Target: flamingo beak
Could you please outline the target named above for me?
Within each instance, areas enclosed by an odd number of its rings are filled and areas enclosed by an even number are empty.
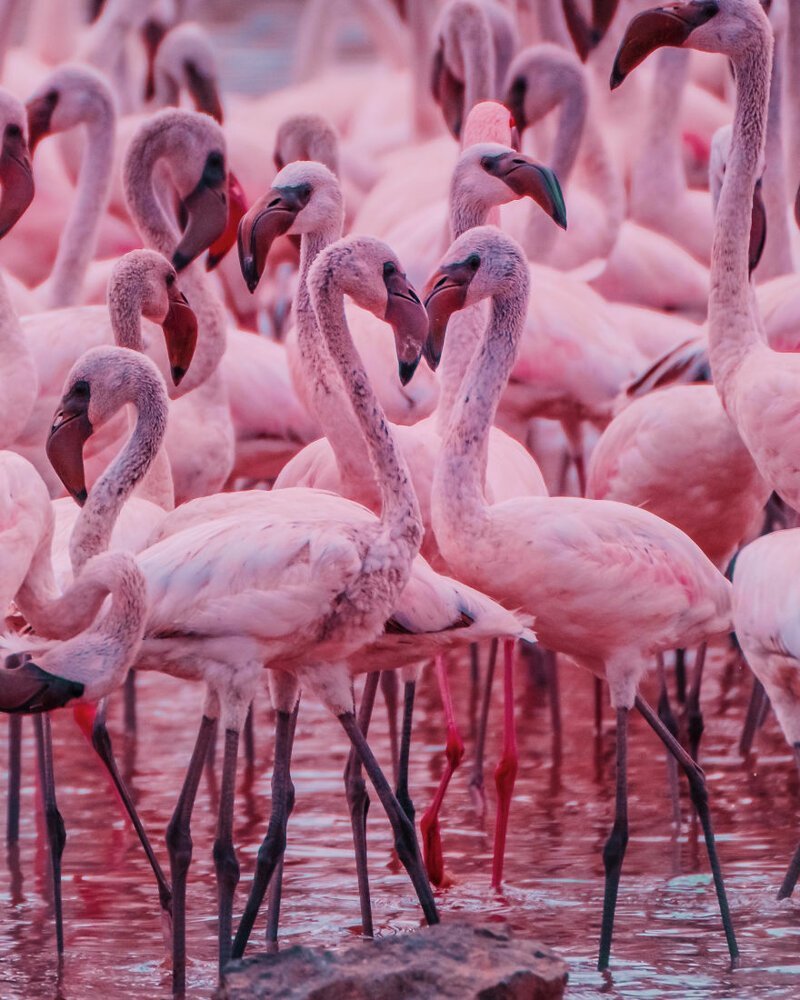
[[[441,42],[434,56],[432,71],[431,90],[434,98],[441,108],[447,128],[456,139],[460,139],[464,116],[464,84],[453,75],[445,63],[443,47]]]
[[[796,197],[794,206],[794,210],[795,220],[798,227],[800,227],[800,187],[798,187],[798,191]]]
[[[83,445],[93,433],[93,427],[88,417],[89,394],[77,396],[73,389],[62,400],[62,405],[55,415],[46,444],[46,453],[49,461],[65,488],[81,507],[86,502],[87,496],[83,458]]]
[[[28,148],[21,130],[17,129],[9,135],[8,128],[2,140],[2,149],[0,153],[0,182],[2,186],[2,196],[0,196],[0,239],[8,233],[27,209],[34,197],[34,182]]]
[[[83,695],[84,685],[44,671],[31,660],[29,653],[11,654],[6,659],[4,668],[0,670],[0,712],[12,714],[18,713],[33,714],[50,711],[62,707],[72,700]]]
[[[610,86],[612,90],[617,88],[631,71],[656,49],[664,46],[683,47],[694,29],[705,23],[718,13],[719,7],[716,0],[692,0],[686,3],[677,3],[644,11],[633,18],[627,28],[617,53],[611,73]]]
[[[222,125],[224,116],[216,80],[211,76],[202,74],[191,61],[187,61],[184,65],[187,77],[188,88],[197,110],[209,115]]]
[[[577,4],[576,0],[562,0],[562,9],[567,27],[574,46],[581,62],[585,62],[592,51],[597,45],[601,38],[594,25],[587,22]]]
[[[210,245],[206,261],[206,270],[211,271],[218,265],[236,241],[239,224],[247,211],[247,202],[243,189],[232,171],[228,172],[228,211],[226,228],[220,237]]]
[[[169,307],[166,315],[161,324],[165,338],[173,383],[178,386],[189,368],[197,342],[198,325],[196,316],[183,293],[173,284],[168,290]]]
[[[753,197],[748,255],[749,255],[749,273],[751,274],[758,265],[762,255],[767,235],[767,215],[762,193],[762,183],[760,178],[755,185]]]
[[[430,368],[435,371],[440,361],[444,346],[446,330],[450,316],[464,307],[470,282],[475,272],[466,262],[443,266],[431,277],[425,287],[425,308],[428,319],[428,334],[424,351],[426,360]]]
[[[408,384],[416,370],[425,347],[428,331],[428,321],[426,312],[418,296],[404,274],[396,270],[384,277],[387,293],[387,304],[383,319],[393,327],[398,364],[399,376],[402,386]]]
[[[484,170],[502,180],[517,197],[530,197],[563,229],[567,228],[566,208],[559,182],[554,172],[521,153],[504,153],[484,163]]]
[[[224,232],[228,223],[227,180],[223,157],[217,152],[211,152],[208,157],[200,181],[188,196],[181,201],[187,218],[187,223],[180,241],[171,262],[177,271],[181,271],[201,253],[212,245]]]
[[[50,134],[52,118],[58,99],[57,93],[48,94],[29,100],[26,104],[26,110],[28,125],[29,149],[31,158],[34,154],[37,146],[41,139]]]
[[[241,220],[238,232],[238,248],[241,271],[250,292],[254,292],[263,273],[269,251],[276,238],[288,232],[300,211],[305,207],[311,195],[311,186],[303,184],[295,187],[273,187],[251,207]]]

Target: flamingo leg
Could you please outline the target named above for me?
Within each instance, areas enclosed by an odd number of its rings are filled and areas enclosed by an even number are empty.
[[[380,675],[380,684],[387,710],[393,778],[396,785],[399,771],[399,744],[397,718],[399,682],[396,672],[392,670],[383,670]]]
[[[492,688],[496,666],[498,647],[498,640],[494,638],[491,642],[485,681],[482,694],[475,751],[475,758],[469,787],[476,810],[484,817],[486,807],[484,785],[484,769],[485,747]]]
[[[130,670],[127,675],[125,680],[123,689],[124,701],[124,728],[127,735],[135,735],[137,730],[136,695],[136,671]]]
[[[627,740],[628,708],[616,708],[616,799],[614,824],[604,847],[603,856],[605,871],[605,885],[598,966],[598,970],[603,971],[608,967],[609,962],[615,913],[621,870],[628,839],[627,794]]]
[[[356,753],[355,748],[351,747],[344,773],[346,794],[350,815],[353,838],[362,923],[362,934],[366,937],[373,937],[373,925],[368,874],[366,828],[369,798],[362,773],[361,762]],[[376,671],[367,675],[362,696],[358,719],[359,728],[366,739],[381,672]]]
[[[246,767],[250,770],[254,769],[255,763],[254,728],[253,708],[252,701],[248,710],[243,729],[243,734],[244,752]]]
[[[696,653],[691,686],[687,696],[686,706],[687,720],[687,725],[691,756],[696,761],[698,760],[699,746],[704,728],[704,724],[700,701],[700,693],[707,646],[706,642],[702,644],[698,648]]]
[[[504,739],[503,752],[495,772],[495,780],[498,802],[497,806],[492,881],[492,888],[499,889],[502,883],[505,849],[511,800],[516,779],[518,764],[514,706],[513,673],[514,666],[513,657],[515,640],[508,639],[504,641]]]
[[[602,734],[603,706],[604,696],[602,679],[598,677],[594,677],[594,723],[595,735],[598,736]]]
[[[9,718],[8,745],[8,766],[9,772],[7,802],[6,842],[8,846],[17,845],[19,838],[20,802],[21,780],[21,750],[22,716],[11,714]]]
[[[732,962],[735,966],[739,954],[715,841],[708,802],[708,794],[702,769],[697,764],[663,725],[651,707],[642,697],[637,695],[635,705],[638,710],[676,759],[688,778],[692,799],[703,828],[705,841],[727,943]]]
[[[657,710],[659,719],[673,737],[678,738],[678,724],[670,704],[666,680],[666,676],[663,653],[656,654],[658,675],[660,688]],[[677,762],[671,753],[667,750],[666,761],[668,787],[672,806],[673,822],[680,827],[681,819],[681,812],[678,781]]]
[[[800,875],[800,844],[798,844],[778,893],[777,898],[780,900],[791,896],[796,884],[797,880]],[[795,761],[800,771],[800,745],[796,744],[793,746]]]
[[[266,940],[268,951],[277,949],[278,930],[281,904],[285,853],[280,859],[269,884],[266,933]],[[298,713],[296,709],[291,715],[290,726],[290,745],[293,745]]]
[[[170,940],[172,932],[172,892],[150,842],[139,816],[129,790],[120,773],[113,752],[110,736],[106,724],[107,698],[103,698],[99,704],[94,717],[91,734],[92,746],[105,767],[123,804],[141,844],[158,884],[159,898],[162,914],[162,924],[166,940]]]
[[[66,833],[63,819],[57,807],[53,766],[52,736],[49,714],[36,715],[34,720],[39,766],[41,778],[45,818],[50,855],[56,934],[57,952],[59,956],[64,954],[63,920],[61,882],[61,860],[66,839]]]
[[[272,783],[272,810],[266,834],[258,853],[255,873],[245,909],[236,932],[232,950],[232,958],[241,958],[244,952],[262,902],[274,873],[285,851],[287,822],[294,804],[294,788],[290,774],[290,766],[295,719],[299,708],[299,701],[292,712],[276,711],[275,756]]]
[[[355,748],[392,825],[396,850],[399,858],[410,877],[428,924],[437,924],[439,919],[432,891],[422,863],[414,829],[394,795],[358,724],[353,712],[344,712],[337,717]]]
[[[421,818],[420,825],[423,841],[425,864],[431,882],[435,885],[441,885],[444,879],[444,869],[439,820],[439,814],[443,800],[453,774],[463,758],[464,746],[457,727],[444,657],[440,653],[435,660],[437,679],[445,713],[447,730],[446,749],[446,765],[433,801]]]
[[[478,705],[481,693],[480,678],[481,674],[480,665],[480,647],[478,643],[474,642],[469,644],[470,676],[470,693],[469,706],[470,728],[469,734],[471,738],[475,738],[476,734]]]
[[[553,756],[554,762],[560,762],[562,754],[562,734],[560,688],[557,658],[556,653],[551,650],[545,650],[546,661],[548,665],[548,684],[550,696],[551,723],[553,738]]]
[[[676,696],[679,704],[685,704],[686,698],[686,663],[685,650],[681,648],[675,651],[675,662]]]
[[[404,683],[404,706],[398,769],[398,779],[396,789],[396,796],[410,822],[414,823],[415,812],[408,788],[408,774],[414,703],[415,699],[416,681],[412,680]]]
[[[181,995],[185,992],[186,962],[186,888],[188,871],[192,855],[192,841],[190,831],[190,822],[201,774],[216,730],[216,720],[204,715],[180,795],[166,833],[166,841],[169,854],[171,878],[173,890],[173,995]]]
[[[267,915],[266,942],[268,952],[277,950],[278,931],[284,866],[284,856],[278,863],[269,885]]]
[[[232,927],[232,912],[235,889],[239,881],[240,871],[233,843],[233,819],[239,736],[238,730],[226,728],[224,746],[223,770],[217,828],[213,851],[216,872],[218,893],[218,909],[219,967],[220,973],[230,959]]]
[[[767,696],[764,688],[759,679],[754,676],[752,688],[739,745],[739,753],[745,757],[750,754],[758,727],[763,703]]]

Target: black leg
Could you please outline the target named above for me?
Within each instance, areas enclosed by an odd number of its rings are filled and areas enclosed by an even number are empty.
[[[707,646],[705,642],[698,647],[696,653],[691,686],[686,701],[687,727],[691,757],[698,762],[699,746],[704,728],[704,723],[700,703],[700,693]]]
[[[437,924],[439,920],[433,895],[421,858],[414,829],[391,790],[352,712],[344,712],[338,718],[355,748],[392,825],[398,857],[410,876],[428,924]]]
[[[398,779],[399,765],[399,748],[397,718],[399,681],[395,670],[385,670],[380,672],[380,684],[387,710],[393,778],[396,784]]]
[[[789,897],[792,893],[795,887],[797,880],[800,875],[800,844],[798,844],[778,893],[778,900]],[[800,744],[795,743],[793,747],[795,762],[800,772]]]
[[[402,729],[398,769],[398,779],[396,793],[397,798],[410,822],[414,824],[415,812],[408,788],[408,774],[416,682],[416,680],[404,682],[404,703]]]
[[[282,897],[282,893],[285,853],[281,857],[271,879],[269,884],[267,910],[266,941],[268,953],[277,950],[278,931]],[[292,713],[290,721],[290,746],[293,746],[298,714],[298,705]],[[294,800],[292,796],[292,804]]]
[[[6,842],[8,846],[17,845],[19,838],[20,802],[21,784],[21,749],[22,715],[9,715],[8,747],[8,767],[9,771],[7,801],[7,813]]]
[[[741,755],[746,757],[750,754],[758,727],[764,703],[768,700],[765,689],[758,678],[753,675],[753,685],[744,723],[742,734],[739,745],[739,751]]]
[[[173,897],[173,995],[182,995],[185,991],[186,956],[186,888],[188,871],[192,855],[192,841],[190,831],[190,822],[200,778],[216,729],[216,720],[203,715],[197,739],[179,798],[166,832],[166,841],[169,854]]]
[[[137,729],[136,694],[136,671],[130,670],[127,675],[124,684],[124,726],[126,734],[135,736]]]
[[[603,683],[601,678],[595,676],[594,681],[594,719],[595,735],[598,736],[602,733],[603,709],[604,694],[603,689]]]
[[[657,666],[660,689],[657,711],[659,719],[674,738],[678,738],[678,724],[671,707],[667,685],[665,667],[662,653],[657,653]],[[680,827],[681,819],[681,813],[677,767],[677,762],[671,753],[667,751],[666,758],[667,778],[673,816],[673,822]]]
[[[553,650],[544,650],[548,673],[548,686],[550,701],[552,735],[553,739],[553,762],[560,762],[562,754],[562,731],[561,710],[560,689],[557,656]]]
[[[121,776],[114,756],[109,732],[106,725],[107,699],[103,699],[98,705],[92,731],[92,745],[107,770],[124,806],[142,846],[157,881],[166,940],[171,940],[172,926],[172,893],[143,826],[128,788]]]
[[[63,922],[61,883],[61,860],[66,839],[66,834],[63,820],[56,803],[52,747],[52,739],[49,714],[35,715],[34,722],[44,805],[44,809],[50,856],[56,933],[57,951],[60,957],[64,951]]]
[[[243,732],[244,752],[246,767],[251,771],[255,765],[254,730],[254,721],[253,717],[254,705],[251,701],[245,721]]]
[[[225,733],[223,771],[216,837],[213,849],[218,891],[218,910],[219,968],[221,972],[229,960],[231,951],[232,914],[234,892],[239,880],[240,871],[234,848],[232,832],[239,734],[237,730],[227,729]]]
[[[262,902],[274,872],[285,851],[287,822],[294,803],[294,789],[290,775],[290,763],[294,725],[292,715],[296,716],[299,704],[292,713],[276,711],[275,755],[272,782],[272,810],[266,835],[258,852],[256,869],[247,902],[235,936],[232,952],[233,959],[242,957]]]
[[[675,652],[675,666],[676,696],[679,704],[684,704],[686,700],[686,662],[684,649],[677,649]]]
[[[470,737],[474,739],[477,734],[477,718],[478,706],[480,698],[480,649],[479,644],[474,642],[469,644],[470,676],[470,696],[469,703]]]
[[[469,784],[469,788],[475,807],[483,817],[486,806],[484,784],[484,771],[485,747],[492,687],[495,673],[498,650],[498,640],[494,638],[491,642],[489,656],[478,721],[478,730],[475,749],[475,758]]]
[[[605,871],[605,884],[598,970],[605,970],[609,963],[615,913],[621,870],[628,839],[627,794],[627,736],[628,708],[617,708],[616,714],[616,800],[614,824],[604,847],[603,856]]]
[[[692,800],[702,825],[710,865],[717,895],[723,926],[732,963],[736,964],[739,954],[716,846],[708,802],[708,795],[703,772],[697,764],[662,724],[651,707],[641,696],[637,696],[635,703],[638,710],[676,759],[688,778]]]
[[[366,823],[369,804],[369,798],[362,773],[361,762],[356,753],[355,748],[351,748],[344,773],[345,789],[350,815],[353,838],[362,923],[362,934],[366,937],[373,937],[373,925],[368,877]],[[379,680],[382,674],[376,671],[367,675],[362,696],[358,720],[359,727],[366,739]]]

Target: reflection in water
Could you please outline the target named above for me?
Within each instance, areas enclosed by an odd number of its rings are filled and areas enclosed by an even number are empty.
[[[489,888],[494,810],[492,772],[501,747],[501,684],[496,682],[489,727],[486,816],[479,820],[469,793],[472,741],[445,802],[443,821],[445,857],[454,885],[438,896],[443,915],[476,912],[536,935],[561,952],[571,965],[569,997],[654,998],[771,998],[800,996],[800,922],[797,902],[776,900],[776,891],[800,832],[797,776],[791,756],[771,717],[755,742],[758,753],[744,763],[736,751],[750,681],[715,657],[704,694],[707,727],[701,751],[742,955],[742,967],[731,974],[702,841],[691,819],[685,782],[680,789],[684,823],[675,837],[661,746],[640,718],[630,719],[630,841],[623,871],[610,978],[594,972],[603,886],[601,851],[612,817],[614,738],[608,710],[603,739],[593,739],[593,680],[565,662],[559,668],[564,726],[560,765],[554,762],[550,705],[539,671],[520,661],[517,694],[520,771],[511,817],[504,894],[496,897]],[[33,732],[29,719],[24,724],[21,842],[0,867],[0,952],[3,999],[167,997],[170,985],[155,884],[108,782],[68,711],[53,719],[59,803],[69,833],[63,861],[66,952],[60,985],[54,942],[44,831],[37,802]],[[343,734],[324,710],[308,697],[301,706],[293,771],[297,800],[290,822],[280,941],[334,946],[359,934],[358,900],[342,781],[346,752]],[[200,717],[202,690],[160,676],[139,678],[139,734],[135,749],[122,738],[121,696],[112,705],[111,727],[119,757],[129,771],[138,807],[166,866],[163,834],[183,777]],[[209,998],[215,986],[215,888],[212,851],[218,786],[208,769],[199,790],[193,827],[194,851],[189,888],[189,995]],[[273,725],[265,696],[256,707],[256,766],[250,775],[241,760],[235,831],[243,879],[235,897],[239,913],[268,819]],[[388,830],[374,796],[369,818],[370,862],[376,926],[382,935],[412,929],[421,919],[407,879],[392,857]],[[419,812],[428,803],[443,766],[444,727],[432,672],[420,683],[412,765],[412,791]],[[463,682],[454,695],[466,736],[470,730],[470,668],[466,657],[450,676]],[[388,729],[380,697],[370,734],[379,759],[389,768]],[[263,914],[250,950],[265,948]],[[7,770],[5,738],[0,741],[0,769]]]

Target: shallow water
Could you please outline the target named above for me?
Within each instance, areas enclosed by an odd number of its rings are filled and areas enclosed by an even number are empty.
[[[487,771],[489,804],[484,822],[477,817],[468,790],[471,751],[468,672],[465,663],[451,665],[458,714],[466,736],[467,754],[446,798],[443,825],[446,863],[454,885],[437,895],[443,918],[476,912],[534,935],[558,950],[570,963],[569,997],[578,1000],[603,994],[613,998],[786,998],[800,995],[800,914],[795,901],[776,902],[775,893],[798,834],[798,784],[792,759],[771,718],[758,736],[756,755],[745,764],[736,751],[750,681],[715,658],[705,691],[707,725],[702,752],[742,956],[741,968],[731,973],[702,842],[696,844],[684,789],[682,829],[676,837],[664,783],[665,765],[660,746],[639,717],[630,723],[630,840],[622,878],[610,978],[594,972],[603,886],[601,852],[612,818],[614,735],[607,711],[602,744],[594,745],[591,679],[568,664],[560,666],[564,725],[562,765],[554,766],[548,702],[523,663],[518,663],[516,699],[521,766],[512,811],[504,897],[496,897],[489,888],[494,799],[490,777],[501,743],[500,685],[496,683]],[[54,718],[59,803],[69,834],[63,862],[66,956],[58,982],[47,864],[36,792],[32,726],[25,722],[23,815],[17,881],[11,865],[0,867],[0,950],[3,1000],[168,997],[170,983],[157,914],[157,895],[148,869],[95,758],[67,711]],[[280,940],[334,947],[359,935],[359,910],[341,777],[345,756],[344,736],[323,709],[308,698],[301,707],[293,771],[298,801],[290,823]],[[121,734],[119,697],[110,714],[117,750],[130,772],[140,811],[166,867],[163,834],[188,761],[201,702],[201,690],[163,677],[139,678],[139,734],[134,753]],[[211,857],[217,789],[205,777],[200,787],[193,829],[195,847],[189,887],[189,996],[209,997],[215,985],[215,884]],[[249,778],[240,766],[235,834],[242,872],[235,910],[240,912],[268,816],[272,745],[272,715],[264,697],[256,711],[256,768]],[[420,915],[404,875],[397,872],[380,806],[374,803],[369,815],[370,861],[376,928],[381,935],[417,927]],[[432,672],[421,681],[410,779],[418,813],[429,802],[442,766],[443,729]],[[371,737],[379,758],[388,764],[389,750],[385,713],[379,696]],[[263,948],[263,917],[251,942],[251,951]],[[5,739],[0,768],[5,773]]]

